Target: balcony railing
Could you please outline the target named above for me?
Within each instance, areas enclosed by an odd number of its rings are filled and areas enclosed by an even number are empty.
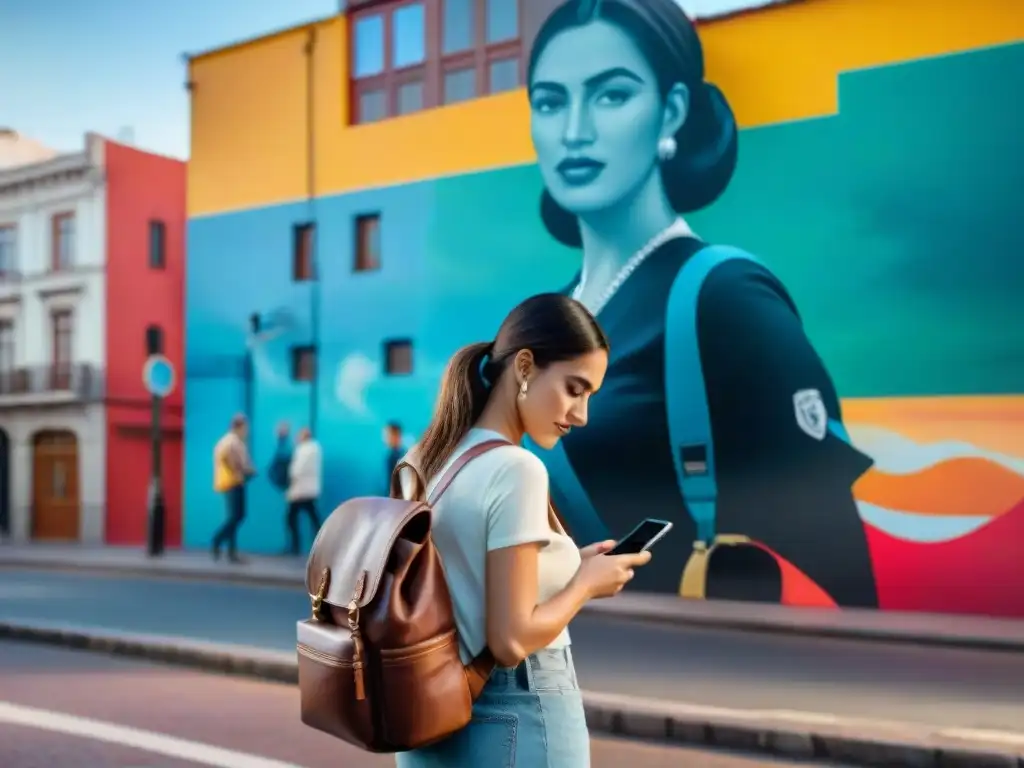
[[[101,368],[90,364],[76,363],[57,363],[45,365],[0,370],[0,397],[36,395],[68,395],[75,399],[95,400],[103,398],[104,382]]]

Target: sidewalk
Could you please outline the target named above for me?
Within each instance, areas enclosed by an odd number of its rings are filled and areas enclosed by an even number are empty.
[[[745,603],[686,601],[665,595],[634,593],[590,604],[586,611],[612,618],[694,626],[942,646],[1024,652],[1024,620],[846,609],[837,611]],[[141,547],[84,547],[77,545],[22,545],[0,544],[0,568],[24,568],[139,577],[167,577],[303,589],[305,558],[256,556],[241,564],[213,561],[207,552],[171,550],[160,558],[149,558]]]

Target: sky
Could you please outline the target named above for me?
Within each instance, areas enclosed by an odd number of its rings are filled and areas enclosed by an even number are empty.
[[[337,13],[338,0],[0,0],[0,127],[8,127],[59,151],[81,151],[86,131],[94,131],[115,139],[123,137],[142,148],[184,159],[189,153],[189,123],[184,54],[195,53]],[[703,16],[763,4],[765,0],[679,0],[689,14]]]

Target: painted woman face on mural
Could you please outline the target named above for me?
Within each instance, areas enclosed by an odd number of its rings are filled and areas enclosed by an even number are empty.
[[[663,100],[654,71],[634,41],[623,30],[601,18],[579,27],[571,27],[554,36],[539,55],[530,85],[531,133],[545,185],[557,203],[573,214],[579,215],[606,210],[639,193],[657,171],[659,141],[675,135],[686,117],[687,89],[680,84]]]
[[[527,74],[531,111],[531,136],[545,185],[541,213],[546,228],[557,241],[574,248],[582,245],[580,223],[608,222],[601,216],[614,214],[627,229],[641,219],[663,228],[664,219],[705,208],[719,197],[731,180],[737,157],[737,127],[727,99],[717,87],[705,81],[703,49],[697,31],[675,0],[568,0],[553,11],[539,29],[530,54]]]

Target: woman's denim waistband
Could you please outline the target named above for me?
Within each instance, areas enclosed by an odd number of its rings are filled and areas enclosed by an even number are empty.
[[[570,692],[579,690],[570,646],[544,649],[531,655],[514,668],[495,668],[485,688],[485,693],[534,692]]]

